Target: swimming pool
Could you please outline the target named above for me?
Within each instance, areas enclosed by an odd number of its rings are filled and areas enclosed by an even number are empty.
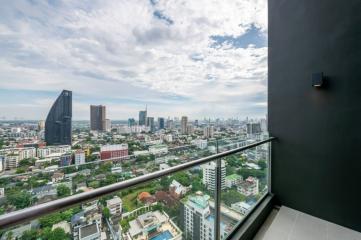
[[[164,232],[163,232],[160,234],[150,239],[151,240],[168,240],[173,238],[173,237],[169,230],[168,230]]]

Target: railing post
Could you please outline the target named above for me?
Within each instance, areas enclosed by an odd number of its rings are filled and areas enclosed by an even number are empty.
[[[220,229],[220,219],[221,211],[220,213],[221,197],[221,189],[222,181],[221,177],[222,173],[221,168],[221,163],[222,159],[220,158],[216,160],[217,165],[216,168],[216,179],[215,198],[215,222],[214,220],[215,226],[215,240],[220,240],[220,234],[221,236]]]
[[[272,191],[271,186],[272,188],[272,182],[271,184],[272,178],[272,155],[271,157],[272,153],[272,142],[270,142],[272,141],[268,142],[268,164],[267,162],[268,169],[267,174],[268,172],[268,177],[267,181],[268,179],[267,185],[268,183],[268,190],[267,188],[268,193],[271,193]]]
[[[216,177],[215,196],[215,216],[214,227],[215,231],[214,232],[215,240],[220,240],[220,234],[221,236],[220,229],[220,219],[221,211],[220,213],[221,195],[221,189],[222,181],[221,177],[222,173],[221,168],[222,159],[220,158],[219,157],[216,161]],[[219,149],[218,140],[217,138],[216,145],[217,153],[219,153]]]

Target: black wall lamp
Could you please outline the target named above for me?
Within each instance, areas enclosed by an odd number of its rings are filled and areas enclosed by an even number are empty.
[[[317,73],[313,73],[312,76],[312,86],[317,88],[321,88],[324,84],[324,77],[323,72],[319,72]]]

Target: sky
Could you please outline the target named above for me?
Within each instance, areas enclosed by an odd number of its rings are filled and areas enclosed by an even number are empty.
[[[80,1],[62,0],[37,1],[31,0],[12,0],[0,7],[0,119],[45,119],[52,104],[63,89],[73,90],[73,120],[89,120],[89,104],[101,104],[107,106],[107,118],[116,119],[138,118],[138,111],[148,106],[148,115],[156,117],[170,117],[186,115],[191,119],[207,117],[214,118],[230,118],[265,117],[267,109],[267,0],[130,0],[90,0]]]

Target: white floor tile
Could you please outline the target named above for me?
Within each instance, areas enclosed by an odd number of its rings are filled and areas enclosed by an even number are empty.
[[[266,220],[265,225],[261,227],[259,232],[253,240],[361,240],[361,233],[355,231],[329,222],[312,216],[283,206],[275,216],[275,212]]]

